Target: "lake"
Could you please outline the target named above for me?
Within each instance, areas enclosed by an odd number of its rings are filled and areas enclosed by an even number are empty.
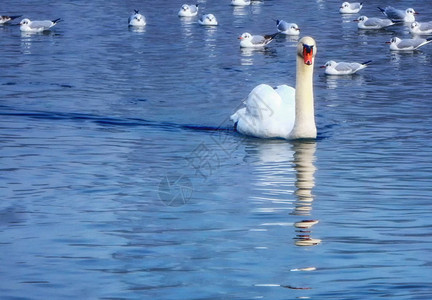
[[[358,30],[353,20],[361,15],[382,17],[376,6],[412,7],[420,12],[418,21],[432,21],[432,6],[418,1],[366,1],[360,14],[341,16],[338,11],[341,1],[257,1],[245,8],[229,6],[230,1],[199,1],[200,13],[214,13],[220,24],[216,27],[199,27],[197,17],[181,19],[176,16],[182,1],[55,1],[10,1],[0,3],[0,13],[39,19],[64,19],[49,31],[41,34],[22,34],[16,25],[1,25],[0,128],[0,293],[2,299],[310,299],[427,299],[432,297],[432,233],[432,75],[432,44],[409,53],[392,53],[385,43],[395,36],[410,38],[407,25],[401,24],[375,32]],[[229,118],[256,85],[262,83],[295,85],[295,51],[298,38],[279,36],[264,50],[240,50],[238,38],[242,33],[269,34],[276,32],[275,18],[299,24],[301,36],[310,35],[318,41],[314,78],[315,108],[318,136],[314,141],[267,140],[245,137],[235,132]],[[352,76],[326,76],[319,66],[330,60],[372,62],[367,68]],[[136,8],[148,19],[144,29],[128,28],[127,19]]]

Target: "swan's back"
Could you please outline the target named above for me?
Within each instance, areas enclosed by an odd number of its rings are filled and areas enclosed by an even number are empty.
[[[244,103],[246,106],[238,111],[230,117],[234,122],[238,131],[243,134],[264,138],[275,137],[285,138],[293,129],[295,120],[295,89],[286,85],[281,85],[274,89],[268,85],[264,84],[260,84],[251,91]]]

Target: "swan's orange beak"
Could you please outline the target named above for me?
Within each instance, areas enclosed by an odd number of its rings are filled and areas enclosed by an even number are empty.
[[[303,45],[303,53],[304,63],[307,65],[312,65],[313,59],[313,46]]]

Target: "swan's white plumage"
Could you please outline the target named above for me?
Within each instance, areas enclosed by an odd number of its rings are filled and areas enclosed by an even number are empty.
[[[295,117],[295,89],[286,85],[280,85],[274,89],[270,86],[266,84],[260,84],[251,91],[244,103],[245,107],[239,110],[231,116],[231,120],[236,124],[238,131],[244,134],[262,138],[283,137],[293,129]]]
[[[244,103],[245,107],[240,109],[230,117],[234,123],[237,131],[243,134],[260,138],[283,138],[287,139],[316,138],[317,133],[314,114],[313,77],[313,71],[314,59],[316,52],[316,45],[314,40],[310,37],[304,37],[299,42],[297,48],[297,58],[296,89],[283,84],[275,88],[265,84],[260,84],[251,91]]]

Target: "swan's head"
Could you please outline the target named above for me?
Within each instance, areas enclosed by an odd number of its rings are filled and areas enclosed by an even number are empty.
[[[313,38],[306,36],[301,39],[298,44],[297,49],[297,55],[303,59],[305,65],[313,65],[314,59],[317,49],[315,40]]]
[[[246,32],[247,33],[243,33],[238,39],[243,40],[248,40],[252,39],[252,35],[251,34]]]
[[[405,10],[406,14],[407,15],[413,15],[418,14],[413,8],[409,8]]]
[[[23,25],[28,25],[32,22],[27,18],[24,19],[18,24]]]

